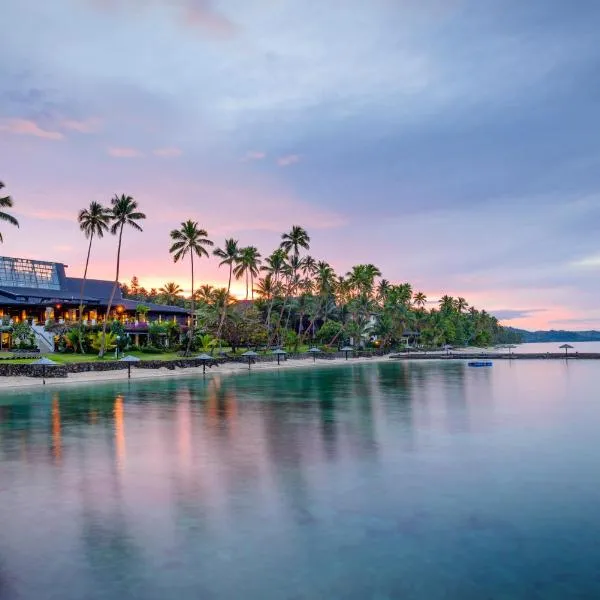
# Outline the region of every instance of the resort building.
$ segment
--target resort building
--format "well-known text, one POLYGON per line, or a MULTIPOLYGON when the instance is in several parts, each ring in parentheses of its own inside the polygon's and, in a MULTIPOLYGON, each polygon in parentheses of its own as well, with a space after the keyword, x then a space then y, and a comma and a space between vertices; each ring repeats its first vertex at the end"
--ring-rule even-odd
MULTIPOLYGON (((50 323, 74 323, 78 321, 82 279, 66 276, 66 264, 21 258, 0 257, 0 317, 2 324, 0 335, 0 348, 10 347, 10 326, 26 319, 35 327, 42 327, 50 323)), ((125 299, 120 288, 116 288, 109 319, 121 321, 127 331, 133 334, 144 334, 149 322, 171 320, 185 327, 188 323, 188 312, 184 308, 125 299)), ((83 304, 83 321, 89 325, 96 325, 103 322, 113 287, 113 281, 87 279, 85 285, 83 304)))

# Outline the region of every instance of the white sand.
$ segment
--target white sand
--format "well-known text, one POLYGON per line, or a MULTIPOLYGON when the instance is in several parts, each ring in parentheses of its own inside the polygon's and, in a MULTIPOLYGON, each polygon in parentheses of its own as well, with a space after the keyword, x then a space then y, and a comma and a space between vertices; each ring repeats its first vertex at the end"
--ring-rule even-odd
MULTIPOLYGON (((281 361, 279 367, 276 361, 270 362, 258 362, 251 365, 251 371, 278 370, 332 366, 336 366, 345 364, 349 365, 379 362, 388 360, 388 356, 383 357, 363 358, 349 358, 347 362, 345 358, 329 359, 317 359, 314 363, 312 358, 281 361)), ((46 386, 62 386, 75 384, 104 383, 112 381, 124 381, 128 379, 128 373, 126 369, 111 371, 75 373, 70 373, 67 378, 52 378, 46 379, 46 386)), ((131 380, 149 380, 159 378, 202 375, 202 366, 189 368, 177 368, 170 370, 166 368, 154 369, 145 369, 132 366, 131 371, 131 380)), ((39 387, 43 385, 42 378, 18 377, 0 377, 0 391, 18 388, 39 387)), ((223 375, 248 371, 247 363, 226 363, 206 369, 206 376, 223 375)))

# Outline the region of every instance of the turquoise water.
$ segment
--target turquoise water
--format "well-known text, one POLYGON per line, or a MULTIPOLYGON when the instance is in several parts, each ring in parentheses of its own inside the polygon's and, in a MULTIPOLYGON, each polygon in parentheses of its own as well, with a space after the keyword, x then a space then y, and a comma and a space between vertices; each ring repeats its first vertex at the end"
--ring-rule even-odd
POLYGON ((597 392, 600 364, 593 362, 499 362, 489 370, 441 361, 437 363, 386 363, 245 374, 226 378, 181 379, 0 394, 0 600, 89 599, 306 599, 383 600, 596 599, 600 597, 600 397, 597 392))

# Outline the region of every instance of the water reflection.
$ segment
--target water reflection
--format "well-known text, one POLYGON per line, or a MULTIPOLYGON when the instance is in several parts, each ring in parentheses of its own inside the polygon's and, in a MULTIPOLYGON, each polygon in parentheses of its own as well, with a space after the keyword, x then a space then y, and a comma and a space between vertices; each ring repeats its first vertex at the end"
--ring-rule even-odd
MULTIPOLYGON (((260 598, 393 597, 400 589, 406 598, 436 598, 440 589, 462 589, 455 580, 470 581, 474 589, 457 597, 491 597, 486 573, 473 583, 472 570, 483 561, 491 572, 504 548, 520 553, 524 565, 543 579, 543 571, 526 557, 545 555, 535 544, 541 533, 527 528, 565 524, 577 531, 580 543, 600 531, 583 529, 578 520, 600 501, 596 487, 581 475, 600 465, 594 454, 582 452, 580 446, 595 439, 596 405, 576 402, 583 389, 572 387, 595 377, 581 364, 570 365, 570 378, 543 366, 508 365, 486 370, 443 362, 360 365, 201 378, 62 389, 52 393, 22 392, 3 399, 0 408, 0 543, 1 571, 0 600, 38 598, 60 579, 60 598, 260 598), (560 427, 572 422, 578 406, 584 412, 576 436, 560 427), (535 449, 535 467, 522 460, 523 448, 535 449), (553 478, 569 483, 550 493, 545 484, 553 478), (575 488, 581 495, 574 504, 566 494, 575 488), (530 386, 526 397, 518 396, 525 383, 530 386)), ((564 547, 572 543, 563 529, 552 532, 564 547)), ((587 573, 582 563, 569 566, 584 579, 587 573)), ((551 554, 545 565, 562 560, 551 554)), ((600 557, 588 547, 588 557, 600 557)))

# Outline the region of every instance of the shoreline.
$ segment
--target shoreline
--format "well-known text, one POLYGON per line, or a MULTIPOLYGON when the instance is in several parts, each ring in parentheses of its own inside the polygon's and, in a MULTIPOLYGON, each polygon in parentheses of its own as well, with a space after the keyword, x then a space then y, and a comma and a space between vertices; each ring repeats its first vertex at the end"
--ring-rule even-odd
MULTIPOLYGON (((156 369, 131 368, 131 376, 129 380, 127 369, 100 371, 90 371, 78 373, 70 373, 68 377, 47 378, 44 385, 41 377, 9 376, 0 378, 0 397, 3 391, 12 391, 30 388, 42 388, 94 384, 134 381, 146 381, 154 379, 163 379, 184 376, 203 376, 203 366, 169 369, 165 367, 156 369)), ((360 364, 389 361, 389 355, 364 358, 338 358, 325 360, 317 359, 315 363, 311 358, 301 359, 290 359, 283 361, 278 366, 276 361, 257 362, 252 365, 250 371, 263 371, 288 370, 306 368, 360 364)), ((206 376, 239 374, 249 371, 247 363, 229 362, 221 365, 206 369, 206 376)))

